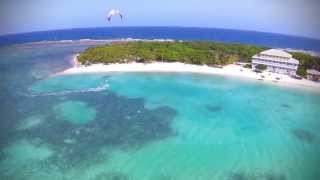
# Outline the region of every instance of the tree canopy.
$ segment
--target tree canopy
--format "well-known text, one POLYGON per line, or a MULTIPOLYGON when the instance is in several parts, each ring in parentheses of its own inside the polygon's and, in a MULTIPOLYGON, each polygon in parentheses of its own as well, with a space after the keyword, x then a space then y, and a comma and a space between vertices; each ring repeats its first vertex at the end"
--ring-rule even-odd
POLYGON ((211 65, 215 64, 224 65, 232 63, 239 60, 241 61, 250 62, 252 56, 265 48, 255 46, 235 44, 231 44, 210 42, 148 42, 140 41, 138 42, 128 42, 108 44, 89 48, 80 54, 78 58, 79 62, 84 64, 87 63, 119 63, 135 61, 142 62, 160 61, 171 62, 181 62, 193 64, 204 64, 211 65))
POLYGON ((267 69, 267 66, 263 64, 259 64, 255 66, 258 70, 263 71, 267 69))
POLYGON ((320 57, 316 56, 314 56, 307 54, 299 52, 293 52, 292 54, 295 59, 299 60, 299 66, 297 72, 297 74, 305 77, 307 74, 306 70, 309 69, 315 69, 319 71, 320 71, 320 57))

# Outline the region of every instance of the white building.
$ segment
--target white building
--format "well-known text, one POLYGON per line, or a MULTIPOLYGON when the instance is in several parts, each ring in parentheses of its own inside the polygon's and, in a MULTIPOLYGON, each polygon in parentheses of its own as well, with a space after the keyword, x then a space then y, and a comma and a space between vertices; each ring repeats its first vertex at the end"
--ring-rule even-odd
POLYGON ((252 68, 254 71, 257 70, 256 67, 258 64, 262 64, 267 66, 267 71, 284 74, 291 75, 296 75, 296 72, 298 68, 299 62, 299 61, 293 58, 292 55, 282 50, 276 49, 270 49, 261 52, 258 54, 253 56, 252 59, 252 68))

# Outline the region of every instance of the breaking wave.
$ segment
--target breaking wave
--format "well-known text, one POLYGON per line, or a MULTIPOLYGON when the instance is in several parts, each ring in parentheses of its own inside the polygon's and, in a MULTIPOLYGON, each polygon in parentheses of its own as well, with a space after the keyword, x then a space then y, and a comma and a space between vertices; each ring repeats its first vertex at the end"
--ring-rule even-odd
POLYGON ((155 39, 157 38, 151 39, 145 39, 133 38, 130 37, 126 38, 121 38, 101 39, 93 39, 87 38, 81 39, 77 39, 53 40, 45 40, 32 42, 28 42, 19 44, 16 44, 16 46, 21 47, 30 46, 35 45, 33 46, 52 45, 66 45, 70 44, 70 45, 74 44, 78 44, 78 45, 82 44, 87 45, 97 45, 101 44, 110 43, 121 41, 128 42, 140 41, 153 42, 172 42, 176 40, 172 39, 155 39))
POLYGON ((44 96, 60 96, 69 94, 80 93, 97 92, 99 92, 104 91, 108 89, 109 85, 106 80, 106 83, 100 86, 93 88, 84 89, 78 90, 70 90, 55 92, 51 92, 37 93, 33 93, 28 95, 29 97, 44 96))

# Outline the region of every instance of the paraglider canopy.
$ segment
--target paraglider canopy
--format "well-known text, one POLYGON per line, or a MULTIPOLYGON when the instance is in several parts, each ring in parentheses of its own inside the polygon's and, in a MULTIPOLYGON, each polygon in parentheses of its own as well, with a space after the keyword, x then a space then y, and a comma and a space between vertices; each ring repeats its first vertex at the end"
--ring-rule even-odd
POLYGON ((115 9, 111 9, 108 14, 107 19, 108 17, 108 21, 110 21, 113 15, 114 16, 118 16, 119 15, 122 21, 123 17, 123 15, 121 14, 119 10, 115 9))

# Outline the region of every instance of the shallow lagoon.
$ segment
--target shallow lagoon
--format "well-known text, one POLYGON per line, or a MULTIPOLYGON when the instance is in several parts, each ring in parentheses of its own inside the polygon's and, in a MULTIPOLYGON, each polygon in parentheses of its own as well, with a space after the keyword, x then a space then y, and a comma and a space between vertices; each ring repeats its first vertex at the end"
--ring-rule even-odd
POLYGON ((39 45, 17 46, 2 48, 0 64, 2 76, 1 97, 2 102, 0 111, 2 115, 0 179, 90 179, 94 180, 109 179, 155 180, 180 179, 204 180, 211 179, 292 179, 296 180, 305 179, 315 180, 320 178, 320 110, 320 94, 314 92, 274 86, 231 78, 183 73, 168 73, 164 74, 150 73, 122 73, 60 76, 50 75, 70 66, 70 57, 87 46, 74 45, 54 46, 40 46, 43 51, 39 51, 39 45))

